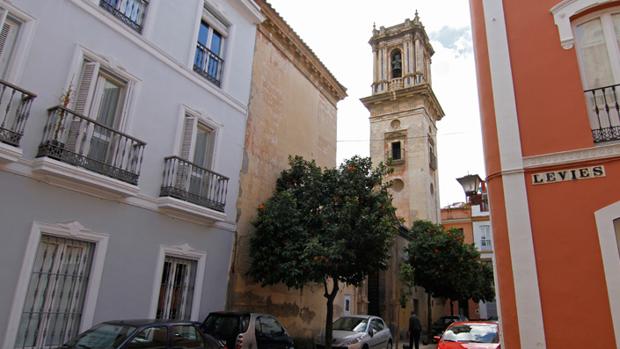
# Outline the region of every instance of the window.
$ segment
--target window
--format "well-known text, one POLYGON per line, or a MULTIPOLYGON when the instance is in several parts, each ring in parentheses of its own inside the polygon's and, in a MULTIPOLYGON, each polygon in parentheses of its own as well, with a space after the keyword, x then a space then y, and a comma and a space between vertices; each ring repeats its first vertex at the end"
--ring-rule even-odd
POLYGON ((397 160, 402 160, 401 141, 391 142, 391 159, 394 160, 399 161, 397 160))
POLYGON ((80 327, 87 289, 95 247, 95 243, 46 235, 42 235, 37 250, 28 287, 15 343, 15 347, 45 347, 58 346, 77 335, 80 327))
POLYGON ((112 14, 127 25, 138 32, 142 32, 144 18, 149 2, 148 0, 100 0, 100 6, 112 14))
POLYGON ((110 130, 120 129, 127 90, 127 82, 107 71, 101 68, 100 64, 86 59, 82 65, 81 71, 74 97, 73 107, 76 112, 94 120, 99 124, 92 124, 92 132, 91 134, 81 119, 75 118, 71 126, 67 143, 70 149, 76 153, 84 155, 93 160, 104 163, 111 161, 117 146, 114 141, 116 134, 110 130))
POLYGON ((196 268, 197 262, 194 260, 190 260, 168 256, 166 256, 164 262, 158 304, 156 312, 156 319, 190 320, 191 315, 196 275, 196 268))
POLYGON ((204 77, 218 86, 221 86, 222 70, 224 61, 222 57, 223 53, 223 46, 224 42, 223 38, 223 34, 212 26, 207 21, 202 20, 200 24, 197 41, 196 53, 194 60, 194 70, 204 77))
POLYGON ((173 326, 171 329, 172 333, 171 338, 171 347, 181 349, 204 349, 204 341, 201 335, 194 326, 188 325, 184 325, 182 326, 173 326))
POLYGON ((168 337, 168 332, 166 327, 151 327, 141 331, 141 332, 136 335, 126 347, 126 349, 166 349, 167 345, 168 337))
POLYGON ((257 319, 257 330, 258 334, 269 337, 280 336, 286 333, 284 329, 275 318, 266 316, 262 316, 257 319))
POLYGON ((215 131, 214 129, 199 121, 197 117, 186 114, 184 121, 183 137, 181 148, 181 158, 190 161, 194 166, 185 170, 189 172, 189 176, 183 176, 183 178, 189 178, 189 193, 197 196, 201 198, 206 198, 209 194, 211 175, 205 170, 211 170, 213 164, 213 160, 215 140, 215 131))
POLYGON ((343 312, 345 316, 346 316, 351 314, 351 295, 345 295, 344 298, 344 308, 343 312))
POLYGON ((620 139, 620 109, 618 105, 620 101, 620 9, 616 8, 612 10, 584 17, 575 22, 575 34, 583 84, 589 111, 590 122, 592 126, 594 142, 600 142, 620 139))
POLYGON ((480 228, 481 235, 480 236, 480 249, 484 251, 492 250, 492 244, 490 226, 488 225, 481 225, 480 228))

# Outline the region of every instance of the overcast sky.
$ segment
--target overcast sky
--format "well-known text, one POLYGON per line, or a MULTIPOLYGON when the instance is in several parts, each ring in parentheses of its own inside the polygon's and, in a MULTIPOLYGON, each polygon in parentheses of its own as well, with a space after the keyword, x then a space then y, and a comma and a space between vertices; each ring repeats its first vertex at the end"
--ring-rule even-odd
POLYGON ((381 0, 268 0, 272 5, 318 56, 327 67, 346 88, 349 96, 338 104, 338 162, 357 154, 364 156, 369 156, 369 113, 358 99, 371 95, 372 71, 372 56, 369 42, 373 25, 388 27, 402 22, 407 18, 413 18, 417 9, 435 50, 432 66, 433 89, 447 115, 438 125, 439 189, 442 207, 455 202, 464 201, 464 193, 455 178, 470 174, 479 174, 483 179, 485 175, 483 159, 474 59, 472 47, 468 0, 381 0))

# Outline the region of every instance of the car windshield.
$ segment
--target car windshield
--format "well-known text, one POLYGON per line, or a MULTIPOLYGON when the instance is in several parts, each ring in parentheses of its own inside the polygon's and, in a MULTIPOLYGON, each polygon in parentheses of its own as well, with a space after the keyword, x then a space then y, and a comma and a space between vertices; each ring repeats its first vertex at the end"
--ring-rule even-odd
POLYGON ((462 324, 464 325, 453 326, 447 329, 442 336, 442 340, 447 341, 465 343, 499 343, 499 338, 497 330, 497 325, 489 324, 462 324))
POLYGON ((249 315, 239 315, 217 314, 210 314, 205 321, 203 325, 203 330, 207 333, 219 338, 236 337, 239 333, 247 331, 247 329, 249 322, 249 315))
POLYGON ((333 330, 347 331, 358 332, 365 332, 368 322, 368 318, 348 317, 343 317, 336 320, 333 324, 333 330))
POLYGON ((90 349, 115 349, 126 339, 135 332, 136 328, 137 327, 119 324, 101 324, 83 333, 66 344, 68 346, 73 348, 90 349))

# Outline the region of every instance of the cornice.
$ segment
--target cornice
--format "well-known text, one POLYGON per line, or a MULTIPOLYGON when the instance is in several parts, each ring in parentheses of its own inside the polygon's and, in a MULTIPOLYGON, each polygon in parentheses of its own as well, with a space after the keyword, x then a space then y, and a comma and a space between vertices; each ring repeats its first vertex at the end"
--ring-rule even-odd
POLYGON ((380 26, 379 30, 373 29, 373 35, 369 41, 369 44, 374 47, 381 42, 403 37, 411 36, 416 37, 420 36, 429 53, 429 56, 433 56, 435 52, 431 44, 425 29, 421 22, 415 20, 406 19, 405 22, 389 27, 380 26))
POLYGON ((564 165, 586 161, 610 159, 613 158, 620 158, 620 143, 613 144, 603 145, 588 148, 575 150, 548 154, 524 157, 523 162, 525 168, 537 168, 542 167, 564 165))
POLYGON ((296 67, 314 84, 327 96, 334 105, 347 96, 346 89, 333 75, 310 48, 266 0, 255 0, 260 7, 266 19, 258 27, 258 31, 283 52, 296 67))
POLYGON ((383 103, 389 103, 408 98, 419 97, 426 99, 430 107, 432 115, 436 121, 440 121, 445 115, 445 114, 432 88, 429 84, 424 83, 410 87, 377 94, 360 99, 361 102, 369 109, 374 106, 383 103))

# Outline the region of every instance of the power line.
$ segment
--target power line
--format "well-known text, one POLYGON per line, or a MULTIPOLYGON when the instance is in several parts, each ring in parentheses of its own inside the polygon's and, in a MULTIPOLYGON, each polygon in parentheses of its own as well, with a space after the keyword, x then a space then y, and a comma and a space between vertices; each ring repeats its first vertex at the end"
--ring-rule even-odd
MULTIPOLYGON (((337 140, 337 143, 361 142, 380 142, 386 140, 383 138, 377 138, 373 139, 347 139, 337 140)), ((448 136, 461 135, 466 133, 464 132, 455 132, 451 133, 446 133, 440 134, 437 136, 448 136)), ((428 134, 424 136, 416 136, 406 137, 405 139, 411 140, 413 139, 424 138, 428 138, 428 134)), ((397 137, 393 138, 396 139, 400 139, 397 137)))

